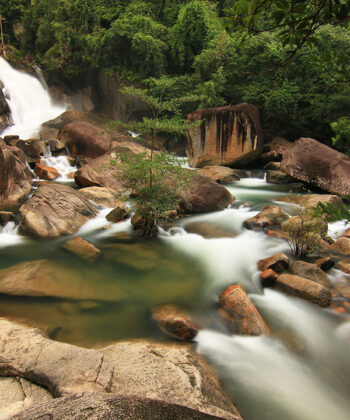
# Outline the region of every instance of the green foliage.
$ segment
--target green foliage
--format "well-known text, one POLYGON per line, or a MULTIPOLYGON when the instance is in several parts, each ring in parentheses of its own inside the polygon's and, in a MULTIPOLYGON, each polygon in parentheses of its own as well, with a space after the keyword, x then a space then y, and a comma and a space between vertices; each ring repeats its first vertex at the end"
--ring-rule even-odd
POLYGON ((335 147, 340 150, 349 155, 350 155, 350 116, 340 117, 340 118, 334 122, 330 124, 332 129, 335 134, 332 138, 332 142, 335 147))

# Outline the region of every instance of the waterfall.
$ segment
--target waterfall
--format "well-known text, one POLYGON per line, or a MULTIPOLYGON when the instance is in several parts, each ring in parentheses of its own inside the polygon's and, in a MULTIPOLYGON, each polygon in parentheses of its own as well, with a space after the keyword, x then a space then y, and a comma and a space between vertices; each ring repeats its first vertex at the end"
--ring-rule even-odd
POLYGON ((8 103, 13 121, 13 125, 7 128, 0 136, 15 134, 19 135, 21 139, 26 139, 35 136, 38 132, 42 123, 56 117, 65 111, 65 107, 53 105, 49 94, 37 78, 12 68, 4 59, 0 57, 0 80, 4 86, 3 92, 8 103))

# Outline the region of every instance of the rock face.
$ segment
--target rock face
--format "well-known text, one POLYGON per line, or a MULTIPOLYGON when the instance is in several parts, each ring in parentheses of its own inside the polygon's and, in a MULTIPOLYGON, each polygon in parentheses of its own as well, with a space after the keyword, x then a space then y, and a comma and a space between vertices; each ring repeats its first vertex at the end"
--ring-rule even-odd
POLYGON ((7 146, 4 141, 0 138, 0 210, 11 210, 17 208, 25 198, 31 192, 31 184, 30 182, 32 175, 26 164, 23 151, 17 148, 18 147, 7 146))
POLYGON ((259 113, 256 107, 250 104, 243 103, 235 106, 227 106, 196 111, 188 115, 188 121, 192 122, 200 120, 204 120, 200 126, 189 130, 188 135, 188 140, 187 153, 192 167, 201 167, 207 165, 225 165, 229 166, 244 165, 251 162, 258 157, 262 150, 263 140, 263 135, 260 123, 259 113))
POLYGON ((0 363, 0 374, 6 376, 17 375, 44 386, 56 397, 68 396, 84 392, 95 392, 113 394, 134 399, 138 397, 160 401, 166 405, 173 404, 202 413, 225 419, 239 419, 239 415, 228 398, 223 392, 211 371, 203 359, 192 351, 188 344, 164 344, 142 341, 120 342, 100 350, 87 349, 46 339, 38 329, 30 329, 0 318, 0 347, 2 351, 0 363))
POLYGON ((20 209, 20 213, 22 217, 21 232, 43 238, 53 238, 71 234, 75 232, 92 217, 96 216, 97 212, 96 208, 91 204, 77 191, 68 186, 56 184, 46 184, 40 186, 29 200, 22 205, 20 209))
POLYGON ((111 149, 112 137, 105 131, 103 131, 98 127, 90 123, 82 121, 73 121, 62 128, 58 134, 58 139, 66 142, 67 145, 70 152, 73 157, 79 156, 95 158, 104 154, 111 149))
POLYGON ((299 180, 303 181, 320 188, 333 194, 346 195, 350 195, 350 157, 346 156, 339 152, 326 146, 311 138, 299 138, 293 145, 285 155, 282 161, 281 167, 281 171, 299 180))
POLYGON ((222 310, 220 313, 229 329, 232 331, 242 335, 255 335, 270 334, 270 330, 262 318, 260 314, 243 289, 240 285, 235 285, 230 287, 220 294, 219 301, 222 310))

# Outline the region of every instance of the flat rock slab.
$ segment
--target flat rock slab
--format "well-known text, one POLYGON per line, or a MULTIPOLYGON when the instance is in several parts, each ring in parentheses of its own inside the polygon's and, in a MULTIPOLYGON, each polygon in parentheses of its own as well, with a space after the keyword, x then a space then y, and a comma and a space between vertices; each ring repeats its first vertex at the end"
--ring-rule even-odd
POLYGON ((32 197, 23 204, 20 209, 20 213, 22 217, 22 222, 20 228, 22 233, 33 235, 42 238, 56 238, 74 233, 84 224, 90 219, 97 215, 97 210, 87 199, 76 190, 66 185, 54 184, 45 184, 40 186, 35 192, 32 197))
POLYGON ((215 377, 205 361, 186 344, 158 343, 144 340, 119 342, 100 350, 87 349, 51 340, 43 336, 40 331, 16 324, 0 318, 0 374, 6 376, 16 375, 46 387, 56 397, 68 396, 80 392, 97 392, 153 399, 168 404, 175 404, 224 419, 235 419, 240 416, 232 403, 220 387, 215 377))

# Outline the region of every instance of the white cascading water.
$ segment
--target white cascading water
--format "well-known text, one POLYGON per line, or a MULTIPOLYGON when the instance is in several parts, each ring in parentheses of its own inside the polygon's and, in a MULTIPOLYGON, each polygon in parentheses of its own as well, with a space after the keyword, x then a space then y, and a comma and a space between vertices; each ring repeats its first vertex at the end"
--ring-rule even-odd
POLYGON ((56 117, 65 111, 65 107, 53 105, 49 93, 42 85, 38 79, 25 73, 14 69, 0 56, 0 80, 4 86, 3 92, 8 103, 13 121, 13 125, 5 129, 1 136, 12 134, 18 134, 20 138, 25 139, 35 136, 37 134, 42 123, 56 117))

